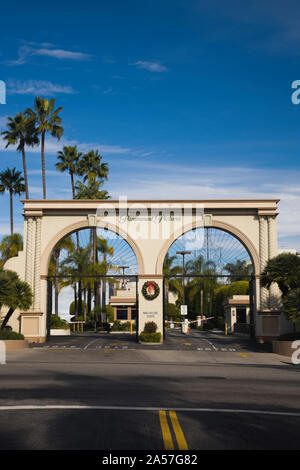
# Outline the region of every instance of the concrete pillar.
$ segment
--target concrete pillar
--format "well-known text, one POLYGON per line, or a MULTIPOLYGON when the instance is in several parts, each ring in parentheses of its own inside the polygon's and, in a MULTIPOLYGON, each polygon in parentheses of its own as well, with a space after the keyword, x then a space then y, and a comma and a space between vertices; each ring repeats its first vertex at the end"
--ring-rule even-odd
POLYGON ((138 324, 139 334, 144 330, 145 323, 154 321, 157 325, 157 332, 160 332, 163 336, 163 279, 149 276, 149 278, 143 275, 142 277, 139 276, 138 284, 139 300, 139 307, 138 311, 139 319, 138 324), (151 300, 146 299, 143 295, 142 290, 144 283, 148 281, 153 281, 157 283, 160 290, 159 295, 155 299, 151 300))
POLYGON ((36 220, 35 246, 34 267, 34 310, 40 311, 41 307, 41 285, 40 272, 41 250, 41 227, 42 221, 41 217, 37 217, 36 220))
MULTIPOLYGON (((268 259, 268 222, 266 216, 259 216, 259 245, 260 267, 260 271, 262 272, 265 266, 268 259)), ((269 306, 268 303, 269 299, 269 295, 268 290, 260 285, 260 311, 267 310, 269 306)))
MULTIPOLYGON (((269 259, 273 258, 278 255, 277 236, 277 225, 276 216, 268 216, 268 255, 269 259)), ((276 310, 280 309, 281 300, 281 296, 280 291, 277 284, 271 284, 269 291, 269 305, 271 310, 276 310)))
POLYGON ((33 290, 33 268, 34 246, 34 220, 32 217, 28 217, 26 222, 27 222, 26 238, 25 269, 25 280, 30 286, 33 290))

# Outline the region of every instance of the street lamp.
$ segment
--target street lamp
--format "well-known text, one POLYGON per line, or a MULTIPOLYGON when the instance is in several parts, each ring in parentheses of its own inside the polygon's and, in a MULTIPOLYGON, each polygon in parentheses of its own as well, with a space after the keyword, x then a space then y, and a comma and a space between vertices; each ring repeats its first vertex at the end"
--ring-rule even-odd
POLYGON ((184 281, 185 271, 185 262, 184 258, 186 254, 187 255, 191 254, 191 251, 179 251, 175 253, 182 256, 183 274, 182 280, 183 298, 183 305, 185 305, 185 285, 184 281))

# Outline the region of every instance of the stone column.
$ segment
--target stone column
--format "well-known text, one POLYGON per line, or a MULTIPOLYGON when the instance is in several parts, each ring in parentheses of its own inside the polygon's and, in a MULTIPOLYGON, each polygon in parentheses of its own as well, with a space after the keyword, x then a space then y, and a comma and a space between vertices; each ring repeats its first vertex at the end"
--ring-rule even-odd
MULTIPOLYGON (((273 258, 278 255, 277 238, 277 231, 276 216, 268 216, 268 255, 269 259, 273 258)), ((281 295, 277 284, 271 284, 269 291, 269 302, 271 310, 278 310, 280 307, 280 301, 281 295)))
MULTIPOLYGON (((259 245, 260 267, 260 271, 262 272, 265 266, 269 256, 268 249, 268 222, 266 216, 259 216, 259 245)), ((268 310, 268 301, 269 299, 268 290, 260 285, 260 311, 268 310)))
POLYGON ((32 289, 33 287, 33 264, 32 264, 34 253, 34 219, 30 216, 27 220, 26 243, 26 252, 25 257, 26 255, 25 266, 25 281, 29 284, 32 289))
POLYGON ((35 246, 34 269, 34 310, 40 311, 41 307, 41 282, 40 275, 41 241, 41 225, 42 221, 41 217, 36 217, 36 227, 35 246))

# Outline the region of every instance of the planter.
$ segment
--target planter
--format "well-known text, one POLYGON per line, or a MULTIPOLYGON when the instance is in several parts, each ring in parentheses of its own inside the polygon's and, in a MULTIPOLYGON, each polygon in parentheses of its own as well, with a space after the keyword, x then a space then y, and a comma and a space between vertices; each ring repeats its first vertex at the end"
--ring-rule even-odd
POLYGON ((11 350, 18 350, 26 348, 29 348, 28 341, 24 340, 0 340, 0 342, 4 342, 6 349, 6 351, 11 350))
POLYGON ((161 340, 161 342, 147 342, 139 341, 139 344, 146 345, 151 345, 149 346, 153 345, 154 346, 163 344, 161 340))
POLYGON ((70 333, 70 329, 50 329, 50 336, 70 336, 71 332, 70 333))
POLYGON ((272 347, 273 353, 280 355, 291 357, 295 349, 292 348, 292 345, 294 341, 283 341, 275 340, 273 341, 272 342, 272 347))

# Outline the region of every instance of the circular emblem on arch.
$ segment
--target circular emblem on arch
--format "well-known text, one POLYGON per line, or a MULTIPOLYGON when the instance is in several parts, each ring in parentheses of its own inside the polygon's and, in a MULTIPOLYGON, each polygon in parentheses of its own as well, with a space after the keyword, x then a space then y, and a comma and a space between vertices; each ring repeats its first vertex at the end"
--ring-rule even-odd
POLYGON ((144 297, 148 300, 152 300, 159 296, 159 292, 160 294, 160 289, 157 283, 153 281, 146 281, 143 285, 142 289, 142 293, 144 297))

